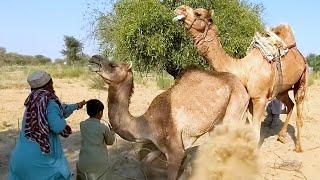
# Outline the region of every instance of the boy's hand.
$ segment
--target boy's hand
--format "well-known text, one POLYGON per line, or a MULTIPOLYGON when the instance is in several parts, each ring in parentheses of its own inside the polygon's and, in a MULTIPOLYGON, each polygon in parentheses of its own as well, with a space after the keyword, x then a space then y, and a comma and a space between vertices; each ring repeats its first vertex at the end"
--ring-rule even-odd
POLYGON ((110 130, 113 131, 113 129, 111 125, 109 123, 108 125, 110 130))
POLYGON ((81 109, 86 103, 86 101, 84 100, 80 102, 76 104, 78 104, 78 109, 81 109))

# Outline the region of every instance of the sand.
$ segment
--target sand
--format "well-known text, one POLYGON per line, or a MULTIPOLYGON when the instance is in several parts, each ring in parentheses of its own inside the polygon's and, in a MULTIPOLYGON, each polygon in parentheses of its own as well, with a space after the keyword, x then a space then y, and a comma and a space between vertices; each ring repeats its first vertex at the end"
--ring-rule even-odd
MULTIPOLYGON (((293 151, 294 147, 294 140, 290 136, 294 137, 296 113, 294 112, 289 128, 289 132, 287 135, 287 143, 283 144, 278 141, 276 135, 279 131, 282 125, 280 120, 276 126, 271 128, 262 124, 263 133, 266 137, 260 149, 261 163, 262 173, 259 178, 264 179, 315 179, 319 179, 320 173, 320 109, 320 102, 318 99, 320 96, 320 83, 316 83, 309 88, 307 107, 308 112, 302 130, 302 141, 303 153, 297 153, 293 151)), ((8 162, 12 148, 14 147, 24 108, 23 103, 29 92, 27 84, 22 84, 16 87, 9 87, 5 89, 0 89, 0 98, 1 102, 0 109, 0 179, 6 179, 8 162)), ((135 159, 137 156, 139 144, 127 142, 118 137, 117 142, 113 145, 108 147, 110 152, 110 165, 109 169, 112 174, 112 179, 144 179, 144 176, 139 167, 139 163, 135 159)), ((89 89, 88 82, 78 79, 55 79, 54 84, 57 94, 63 102, 69 103, 78 102, 84 99, 96 98, 102 100, 106 105, 107 101, 107 91, 89 89)), ((64 150, 68 159, 73 172, 75 172, 75 166, 78 156, 80 145, 79 123, 87 118, 85 109, 81 109, 73 114, 68 120, 74 132, 69 138, 63 140, 64 150)), ((152 99, 161 92, 152 82, 148 86, 142 85, 135 85, 135 91, 131 101, 130 111, 133 115, 137 116, 145 112, 152 99)), ((284 121, 286 115, 281 115, 281 120, 284 121)), ((104 119, 107 119, 107 111, 105 111, 104 119)))

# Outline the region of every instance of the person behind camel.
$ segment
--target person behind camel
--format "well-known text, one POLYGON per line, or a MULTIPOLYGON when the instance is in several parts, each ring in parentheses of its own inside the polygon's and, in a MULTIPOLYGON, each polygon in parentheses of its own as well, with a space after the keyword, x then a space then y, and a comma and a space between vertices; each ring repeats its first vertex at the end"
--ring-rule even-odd
POLYGON ((100 121, 103 115, 104 106, 102 102, 96 99, 92 99, 87 102, 87 113, 90 118, 80 123, 81 139, 81 147, 79 156, 79 160, 77 166, 77 180, 103 180, 108 179, 107 169, 108 157, 107 145, 112 145, 115 140, 115 133, 111 130, 110 126, 107 126, 101 123, 100 121))
POLYGON ((267 109, 267 115, 266 122, 269 126, 274 127, 279 123, 280 118, 280 114, 285 113, 286 109, 286 108, 283 103, 276 98, 272 100, 271 100, 268 105, 266 111, 267 109))
POLYGON ((31 91, 24 104, 26 108, 23 119, 21 128, 17 142, 11 154, 8 177, 9 180, 20 180, 25 179, 40 180, 51 179, 60 180, 71 179, 72 174, 68 165, 68 163, 63 151, 59 136, 68 137, 72 132, 70 127, 65 119, 71 115, 76 109, 81 109, 86 102, 84 101, 79 103, 66 105, 61 103, 54 90, 53 83, 50 75, 43 71, 36 71, 28 76, 27 81, 31 87, 31 91))
POLYGON ((279 120, 279 119, 281 112, 281 103, 278 99, 274 98, 276 99, 271 100, 268 105, 266 111, 267 109, 267 115, 266 122, 269 126, 273 126, 276 125, 279 120))

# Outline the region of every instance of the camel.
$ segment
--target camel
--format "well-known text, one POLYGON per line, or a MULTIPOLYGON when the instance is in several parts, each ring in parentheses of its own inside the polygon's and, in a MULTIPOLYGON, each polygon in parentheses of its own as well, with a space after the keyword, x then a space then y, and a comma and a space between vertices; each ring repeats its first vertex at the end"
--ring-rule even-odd
POLYGON ((167 179, 173 180, 178 178, 178 172, 186 149, 192 147, 196 140, 205 133, 212 131, 217 124, 221 123, 244 124, 245 120, 246 111, 249 101, 249 96, 241 82, 235 76, 230 73, 218 72, 211 72, 192 68, 184 72, 174 85, 154 98, 146 112, 142 115, 138 117, 132 116, 129 111, 130 98, 133 93, 133 74, 130 65, 126 63, 110 61, 106 58, 95 54, 89 61, 93 67, 92 70, 101 76, 105 82, 109 85, 108 92, 108 117, 113 130, 122 138, 128 141, 143 143, 148 143, 152 142, 161 152, 165 154, 167 161, 167 170, 168 174, 167 179))
POLYGON ((291 116, 294 105, 288 94, 288 90, 294 90, 294 96, 297 107, 297 117, 296 121, 297 129, 297 138, 294 151, 298 152, 302 152, 301 143, 301 128, 303 123, 304 111, 304 104, 307 90, 308 68, 305 60, 303 56, 299 51, 296 46, 291 28, 287 25, 276 27, 273 31, 288 45, 289 51, 281 60, 282 83, 278 83, 277 78, 280 74, 276 68, 276 63, 270 63, 265 60, 263 55, 259 49, 253 48, 243 59, 235 59, 228 55, 223 48, 220 42, 217 27, 213 24, 212 15, 215 13, 202 8, 194 9, 190 7, 183 5, 174 10, 177 16, 173 20, 178 20, 186 29, 188 33, 193 39, 195 47, 205 59, 211 68, 221 72, 228 72, 232 73, 238 77, 246 88, 250 97, 250 106, 252 102, 253 110, 252 123, 256 131, 260 132, 261 120, 267 101, 275 97, 282 101, 288 108, 287 116, 284 125, 278 135, 278 140, 285 144, 285 137, 289 120, 291 116))

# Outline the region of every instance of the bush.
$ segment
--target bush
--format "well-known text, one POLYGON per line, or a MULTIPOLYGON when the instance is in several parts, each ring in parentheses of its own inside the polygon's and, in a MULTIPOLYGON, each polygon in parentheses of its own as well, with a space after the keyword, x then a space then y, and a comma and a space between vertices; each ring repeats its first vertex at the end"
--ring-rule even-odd
POLYGON ((173 9, 182 4, 186 4, 195 7, 202 7, 215 10, 214 21, 218 26, 222 43, 227 52, 231 55, 238 57, 244 56, 253 36, 255 31, 261 31, 263 28, 260 18, 261 6, 249 4, 244 1, 236 0, 221 0, 217 1, 205 0, 182 0, 174 6, 169 1, 149 0, 118 0, 115 4, 114 9, 111 13, 101 16, 97 27, 102 47, 105 47, 105 54, 112 57, 116 60, 132 61, 136 70, 144 72, 170 70, 180 69, 190 65, 195 65, 205 67, 206 65, 193 46, 193 43, 182 27, 177 22, 172 22, 173 15, 173 9))
POLYGON ((42 55, 31 56, 27 55, 23 55, 16 53, 9 53, 3 52, 1 53, 0 54, 0 66, 9 65, 42 65, 51 63, 51 59, 42 55))
POLYGON ((306 57, 306 61, 307 60, 309 66, 313 68, 311 69, 316 72, 320 71, 320 55, 310 54, 306 57))

